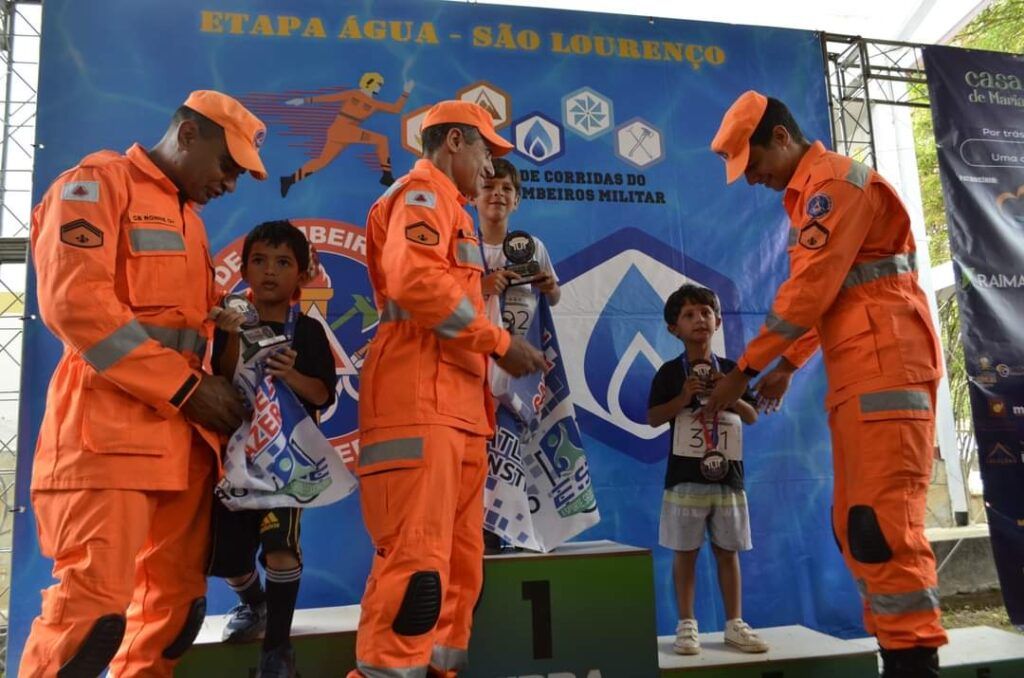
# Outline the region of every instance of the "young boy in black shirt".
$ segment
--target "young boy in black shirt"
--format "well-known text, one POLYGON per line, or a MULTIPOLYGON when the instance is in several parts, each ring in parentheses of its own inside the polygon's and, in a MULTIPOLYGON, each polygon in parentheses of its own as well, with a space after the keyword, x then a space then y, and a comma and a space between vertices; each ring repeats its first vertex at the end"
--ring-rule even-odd
POLYGON ((749 519, 744 489, 740 423, 751 424, 758 418, 749 393, 733 404, 720 420, 706 420, 700 410, 702 397, 708 393, 716 380, 735 368, 735 363, 711 352, 711 339, 722 323, 718 296, 709 289, 685 283, 665 302, 664 317, 670 332, 684 343, 685 350, 679 357, 662 365, 652 383, 649 400, 648 421, 651 427, 669 423, 672 431, 659 531, 659 544, 675 551, 673 570, 679 617, 673 651, 680 654, 698 654, 700 647, 694 609, 696 559, 706 533, 710 534, 726 616, 725 642, 745 652, 767 652, 768 646, 741 617, 741 579, 738 552, 751 549, 749 519))
MULTIPOLYGON (((224 642, 246 642, 264 633, 259 675, 265 678, 295 675, 295 660, 289 637, 302 568, 299 540, 301 508, 229 511, 219 500, 214 502, 213 545, 209 575, 224 577, 241 600, 231 611, 223 635, 224 642), (266 574, 265 590, 254 565, 257 551, 266 574)), ((335 399, 336 374, 334 359, 324 328, 319 322, 299 312, 297 304, 302 285, 312 277, 310 245, 303 233, 288 221, 270 221, 255 227, 244 240, 242 274, 251 289, 251 299, 259 314, 260 323, 291 339, 291 344, 267 359, 267 372, 290 387, 316 422, 321 409, 329 407, 335 399)), ((212 362, 215 373, 232 378, 239 364, 241 315, 230 310, 217 313, 212 362)))

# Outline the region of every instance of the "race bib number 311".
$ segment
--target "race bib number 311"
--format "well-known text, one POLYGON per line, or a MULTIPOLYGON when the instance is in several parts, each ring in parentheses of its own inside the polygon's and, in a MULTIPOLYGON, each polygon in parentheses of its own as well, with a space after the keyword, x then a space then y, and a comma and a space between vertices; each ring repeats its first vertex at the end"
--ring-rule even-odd
MULTIPOLYGON (((673 455, 701 459, 708 450, 705 438, 705 429, 698 412, 687 409, 676 416, 672 449, 673 455)), ((742 461, 742 421, 737 413, 725 411, 719 414, 717 423, 718 441, 717 450, 731 461, 742 461)), ((710 422, 707 423, 708 433, 714 439, 710 422)))

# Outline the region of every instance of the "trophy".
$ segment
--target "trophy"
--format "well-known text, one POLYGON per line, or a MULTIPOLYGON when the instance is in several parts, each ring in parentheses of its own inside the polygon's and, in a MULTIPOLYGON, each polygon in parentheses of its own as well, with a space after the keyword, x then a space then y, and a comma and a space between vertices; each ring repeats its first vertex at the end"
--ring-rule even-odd
POLYGON ((512 286, 528 284, 543 276, 539 263, 534 258, 536 250, 536 245, 533 238, 525 231, 518 230, 507 233, 502 245, 503 252, 509 264, 505 268, 515 273, 519 276, 516 280, 509 282, 512 286))
POLYGON ((290 343, 287 337, 276 334, 270 327, 259 324, 259 315, 256 308, 246 295, 238 294, 227 294, 221 303, 224 308, 236 311, 245 317, 239 333, 240 338, 243 362, 247 363, 264 360, 269 354, 276 352, 280 346, 290 343))
MULTIPOLYGON (((710 391, 714 385, 712 378, 714 369, 710 361, 703 359, 696 359, 691 362, 690 367, 692 374, 700 379, 702 383, 702 389, 705 393, 710 391)), ((698 395, 697 400, 700 405, 704 405, 707 400, 707 395, 698 395)))

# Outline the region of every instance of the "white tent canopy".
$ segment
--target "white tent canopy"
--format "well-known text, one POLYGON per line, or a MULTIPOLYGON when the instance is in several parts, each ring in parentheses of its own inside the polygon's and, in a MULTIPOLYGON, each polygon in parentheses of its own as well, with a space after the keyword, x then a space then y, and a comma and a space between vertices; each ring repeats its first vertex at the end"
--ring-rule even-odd
POLYGON ((713 2, 696 2, 691 0, 577 0, 479 0, 480 3, 538 7, 729 23, 796 28, 860 36, 871 39, 926 43, 939 43, 947 41, 978 12, 989 4, 989 0, 863 0, 857 2, 826 0, 717 0, 713 2))

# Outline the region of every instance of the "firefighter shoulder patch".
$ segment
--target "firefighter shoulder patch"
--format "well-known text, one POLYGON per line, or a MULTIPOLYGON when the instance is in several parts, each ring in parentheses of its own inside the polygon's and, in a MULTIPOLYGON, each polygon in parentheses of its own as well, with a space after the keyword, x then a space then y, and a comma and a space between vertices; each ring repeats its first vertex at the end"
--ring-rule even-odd
POLYGON ((433 246, 439 245, 440 239, 439 232, 423 221, 419 221, 405 227, 405 233, 407 239, 418 244, 433 246))
POLYGON ((419 206, 433 209, 436 205, 436 197, 433 192, 424 190, 410 190, 405 193, 405 205, 419 206))
POLYGON ((61 242, 74 247, 83 248, 96 248, 102 246, 104 241, 103 232, 84 219, 77 219, 61 226, 60 231, 61 242))
POLYGON ((99 181, 73 181, 63 185, 61 191, 61 199, 67 201, 91 202, 95 203, 99 201, 100 193, 99 181))
POLYGON ((828 194, 823 192, 819 192, 810 197, 806 204, 806 214, 813 219, 820 219, 832 211, 832 200, 828 194))
POLYGON ((799 235, 799 244, 806 249, 814 250, 821 249, 828 241, 830 235, 830 231, 817 221, 812 221, 802 228, 799 235))

